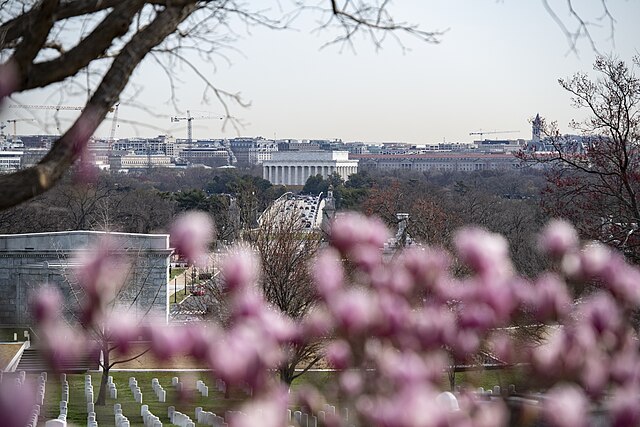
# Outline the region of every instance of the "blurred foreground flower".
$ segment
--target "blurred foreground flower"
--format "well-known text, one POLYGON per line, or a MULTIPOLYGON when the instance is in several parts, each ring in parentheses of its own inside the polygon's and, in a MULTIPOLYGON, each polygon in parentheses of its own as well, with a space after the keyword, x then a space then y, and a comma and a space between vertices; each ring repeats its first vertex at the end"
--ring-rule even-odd
MULTIPOLYGON (((169 328, 154 321, 140 326, 121 320, 98 324, 108 330, 114 343, 126 348, 139 335, 148 340, 151 353, 162 360, 185 353, 203 362, 230 387, 251 388, 251 399, 227 420, 231 426, 259 425, 286 426, 286 408, 295 401, 316 415, 323 410, 325 426, 502 426, 512 422, 504 393, 489 396, 468 389, 442 394, 445 376, 454 386, 456 366, 480 370, 486 358, 505 368, 515 366, 543 396, 531 412, 540 414, 550 426, 573 427, 589 425, 592 408, 606 408, 614 426, 632 426, 639 421, 640 348, 631 314, 640 307, 640 271, 600 244, 580 248, 574 230, 564 222, 550 223, 540 239, 540 247, 557 261, 555 270, 530 279, 518 276, 509 258, 509 248, 503 237, 478 228, 465 228, 456 233, 455 246, 458 258, 470 268, 469 275, 455 274, 449 269, 455 256, 439 248, 414 247, 387 258, 382 252, 388 233, 378 220, 351 213, 333 223, 330 247, 323 249, 310 266, 318 296, 305 317, 293 320, 268 303, 260 285, 260 265, 254 251, 245 246, 232 248, 221 264, 221 293, 227 298, 225 325, 169 328), (334 383, 320 390, 309 384, 289 398, 288 391, 275 381, 273 372, 281 367, 297 346, 321 338, 326 362, 337 371, 334 383), (345 414, 322 409, 330 402, 339 402, 345 414), (570 289, 578 289, 583 295, 575 301, 570 289), (541 332, 528 341, 530 328, 541 332)), ((205 214, 188 214, 177 219, 171 240, 193 263, 202 260, 212 235, 210 222, 205 214)), ((96 311, 113 288, 113 262, 108 253, 97 250, 77 272, 89 295, 89 312, 96 311)), ((73 346, 92 346, 84 334, 75 335, 57 322, 59 296, 49 290, 33 300, 34 313, 50 341, 75 339, 73 346)), ((90 327, 106 319, 96 315, 87 317, 90 327)), ((52 343, 56 354, 69 357, 52 343)))

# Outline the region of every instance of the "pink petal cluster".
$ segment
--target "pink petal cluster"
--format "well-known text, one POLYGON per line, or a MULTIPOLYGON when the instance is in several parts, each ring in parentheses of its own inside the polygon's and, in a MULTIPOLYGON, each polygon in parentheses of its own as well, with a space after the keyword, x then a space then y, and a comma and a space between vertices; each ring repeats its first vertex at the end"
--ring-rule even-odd
MULTIPOLYGON (((184 353, 204 362, 231 387, 251 387, 253 394, 240 413, 228 419, 231 426, 286 424, 284 415, 289 404, 298 404, 315 413, 326 403, 339 400, 350 412, 350 421, 327 412, 325 426, 363 425, 392 427, 433 426, 502 426, 511 422, 503 395, 489 397, 464 389, 454 395, 442 394, 444 376, 456 365, 476 365, 489 354, 502 363, 517 364, 541 393, 535 414, 550 426, 573 427, 588 425, 593 408, 605 408, 614 426, 636 426, 640 417, 640 346, 631 316, 640 305, 640 270, 604 246, 591 243, 581 248, 574 231, 565 222, 554 222, 544 229, 539 246, 556 261, 553 270, 532 278, 521 277, 514 271, 505 238, 478 228, 461 229, 454 238, 455 255, 438 248, 413 247, 388 257, 381 250, 389 234, 379 221, 357 214, 348 214, 336 220, 331 229, 330 246, 321 251, 310 266, 318 298, 306 317, 294 321, 267 302, 260 286, 260 266, 255 252, 247 247, 233 248, 221 263, 221 288, 228 302, 228 318, 224 327, 213 324, 170 328, 152 323, 126 326, 128 322, 111 320, 105 324, 112 341, 125 348, 140 335, 150 342, 152 353, 163 360, 184 353), (290 396, 274 379, 273 372, 288 358, 288 347, 322 340, 325 361, 335 369, 336 382, 322 393, 310 384, 290 396), (540 342, 525 341, 512 332, 516 324, 541 330, 540 342), (453 273, 456 258, 470 268, 468 274, 453 273)), ((178 219, 172 240, 192 261, 207 249, 206 220, 185 216, 178 219)), ((112 289, 100 281, 108 272, 108 254, 103 260, 88 258, 86 266, 79 270, 88 294, 102 295, 112 289)), ((43 326, 56 325, 58 296, 48 291, 33 299, 34 315, 43 326)), ((44 336, 57 339, 70 331, 54 328, 44 336)), ((105 318, 90 316, 94 326, 105 318)), ((88 301, 99 306, 101 296, 88 301)))
POLYGON ((207 213, 194 211, 180 215, 173 224, 170 231, 170 245, 175 248, 176 252, 186 258, 188 262, 200 268, 206 267, 208 263, 208 249, 215 236, 215 228, 211 218, 207 213))

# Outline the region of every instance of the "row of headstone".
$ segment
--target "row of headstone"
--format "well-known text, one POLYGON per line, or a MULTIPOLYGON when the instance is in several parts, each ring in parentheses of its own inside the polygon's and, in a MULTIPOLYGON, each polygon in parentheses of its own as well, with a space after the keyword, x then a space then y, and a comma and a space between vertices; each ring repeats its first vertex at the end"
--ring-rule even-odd
POLYGON ((127 417, 125 416, 124 415, 122 411, 121 404, 117 403, 114 406, 115 426, 118 427, 130 427, 130 423, 127 417))
POLYGON ((226 423, 224 418, 215 414, 214 412, 204 411, 202 407, 195 407, 195 417, 198 424, 203 424, 208 425, 214 427, 227 427, 227 423, 226 423))
POLYGON ((310 415, 306 413, 299 411, 294 411, 288 410, 288 422, 290 423, 295 420, 296 425, 300 427, 318 427, 319 423, 319 417, 321 413, 323 422, 326 415, 324 411, 319 411, 318 416, 314 415, 310 415))
POLYGON ((163 403, 166 402, 166 392, 160 384, 158 379, 153 377, 152 382, 152 387, 159 401, 163 403))
POLYGON ((143 418, 143 422, 145 427, 162 427, 162 423, 159 417, 155 416, 148 408, 148 405, 141 405, 141 415, 143 418))
POLYGON ((94 406, 93 402, 94 400, 93 387, 91 377, 91 375, 85 375, 84 391, 87 404, 87 412, 89 413, 94 412, 94 406))
POLYGON ((95 412, 91 411, 89 413, 88 411, 87 422, 87 427, 98 427, 98 423, 96 417, 97 417, 95 412))
MULTIPOLYGON (((40 415, 40 409, 44 402, 44 397, 46 380, 47 376, 46 372, 43 372, 38 378, 38 391, 37 402, 33 406, 27 426, 28 427, 36 427, 38 423, 38 419, 40 415)), ((26 379, 26 373, 23 371, 21 371, 16 379, 16 384, 20 387, 24 386, 26 379)))
POLYGON ((36 427, 38 424, 38 419, 40 415, 40 411, 41 405, 35 404, 32 411, 31 416, 27 425, 27 427, 36 427))
MULTIPOLYGON (((503 392, 500 386, 496 385, 491 389, 486 390, 482 387, 476 388, 476 394, 484 396, 501 396, 503 392)), ((516 389, 514 384, 510 384, 507 391, 507 395, 511 395, 516 394, 516 389)), ((461 388, 456 386, 456 391, 460 392, 461 388)))
POLYGON ((66 418, 68 411, 68 402, 63 400, 61 400, 59 404, 60 410, 59 415, 64 415, 66 418))
POLYGON ((200 392, 203 397, 208 397, 209 389, 209 387, 205 385, 205 384, 202 380, 198 380, 196 383, 196 387, 198 391, 199 392, 200 392))
POLYGON ((69 384, 66 378, 66 374, 62 372, 61 377, 61 388, 62 386, 61 401, 68 403, 69 401, 69 384))
POLYGON ((195 427, 195 424, 188 415, 182 413, 178 411, 176 411, 174 406, 168 406, 168 418, 170 419, 171 423, 177 426, 182 427, 195 427))
POLYGON ((113 381, 113 377, 112 376, 108 376, 107 382, 107 386, 109 390, 109 395, 111 399, 117 399, 117 389, 116 385, 113 381))
POLYGON ((130 388, 135 400, 137 403, 142 404, 142 393, 140 388, 137 383, 137 381, 134 377, 130 377, 129 380, 129 384, 130 388))
POLYGON ((243 392, 249 396, 252 396, 253 394, 253 390, 250 386, 246 385, 243 385, 242 388, 243 392))
POLYGON ((226 393, 226 384, 223 380, 219 379, 216 379, 216 387, 217 391, 224 393, 226 393))
POLYGON ((184 384, 180 381, 178 377, 172 377, 172 386, 179 392, 183 390, 184 384))
POLYGON ((38 384, 37 403, 41 406, 45 405, 44 404, 44 400, 46 387, 47 376, 47 372, 42 372, 40 376, 38 378, 38 384))
MULTIPOLYGON (((287 410, 287 418, 289 423, 295 423, 296 426, 303 427, 317 427, 320 425, 324 425, 328 414, 337 415, 336 409, 334 405, 325 404, 322 410, 318 411, 315 415, 306 413, 301 411, 295 411, 287 410)), ((345 423, 349 421, 349 413, 348 408, 343 408, 340 415, 345 423)))

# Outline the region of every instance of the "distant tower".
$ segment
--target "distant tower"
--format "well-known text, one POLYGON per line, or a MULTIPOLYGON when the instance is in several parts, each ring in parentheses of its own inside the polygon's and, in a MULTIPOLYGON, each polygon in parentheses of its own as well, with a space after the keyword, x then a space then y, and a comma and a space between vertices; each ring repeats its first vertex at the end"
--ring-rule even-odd
POLYGON ((325 233, 329 234, 331 222, 335 215, 336 209, 335 204, 335 200, 333 196, 333 187, 331 184, 328 189, 327 195, 325 199, 325 205, 323 210, 323 214, 321 228, 325 233))
POLYGON ((541 138, 542 124, 542 120, 540 117, 538 113, 532 123, 532 141, 535 145, 539 145, 541 138))

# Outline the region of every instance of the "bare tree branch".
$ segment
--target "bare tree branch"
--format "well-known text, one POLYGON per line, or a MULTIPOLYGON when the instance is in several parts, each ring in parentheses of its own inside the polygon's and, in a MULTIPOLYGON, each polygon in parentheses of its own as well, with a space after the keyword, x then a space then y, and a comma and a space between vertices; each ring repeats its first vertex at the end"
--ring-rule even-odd
POLYGON ((80 156, 85 143, 105 117, 110 108, 117 102, 118 97, 126 85, 133 71, 149 51, 175 30, 180 23, 195 9, 195 4, 181 8, 168 8, 158 14, 151 24, 133 36, 114 60, 109 70, 85 109, 70 129, 56 142, 51 150, 36 166, 8 175, 0 176, 0 210, 15 205, 47 190, 57 182, 72 163, 80 156))

